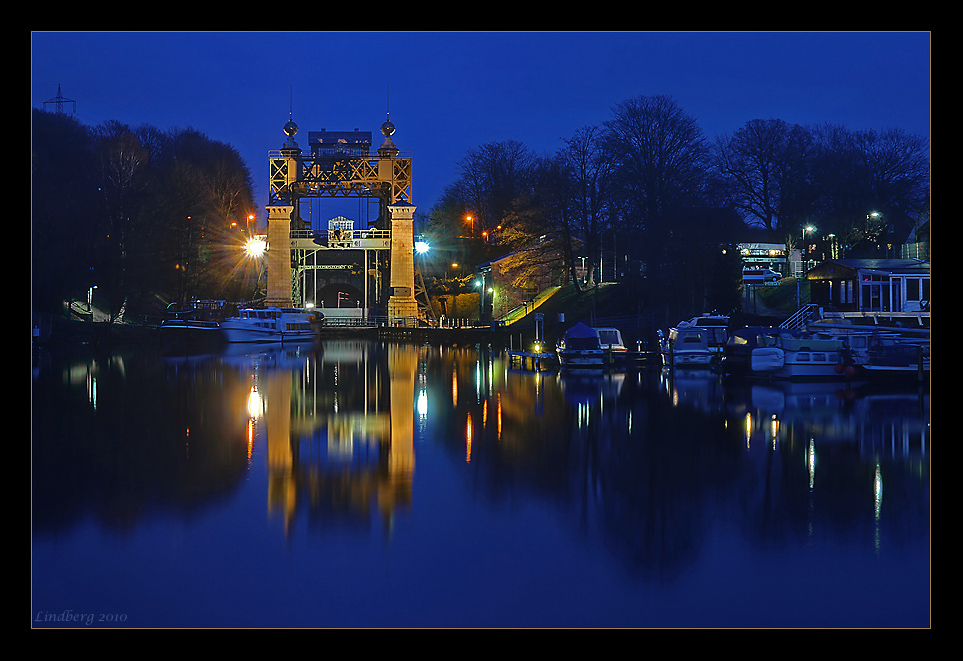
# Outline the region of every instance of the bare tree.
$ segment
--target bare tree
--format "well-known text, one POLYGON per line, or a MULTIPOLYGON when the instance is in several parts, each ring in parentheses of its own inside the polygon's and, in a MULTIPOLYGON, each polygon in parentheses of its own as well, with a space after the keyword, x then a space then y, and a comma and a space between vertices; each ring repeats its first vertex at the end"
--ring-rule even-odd
POLYGON ((465 206, 474 211, 476 223, 473 231, 476 236, 484 230, 490 230, 500 224, 518 197, 528 191, 535 159, 534 154, 521 143, 515 140, 488 143, 470 151, 463 160, 458 163, 460 178, 458 189, 464 197, 465 206))
POLYGON ((756 119, 748 122, 732 135, 719 137, 715 144, 715 165, 726 187, 733 207, 743 215, 750 224, 760 224, 769 231, 774 240, 780 240, 797 226, 813 201, 812 178, 813 139, 805 128, 776 119, 764 120, 756 119))
POLYGON ((617 213, 622 243, 635 243, 634 252, 639 255, 646 279, 653 292, 664 292, 672 277, 671 267, 666 250, 671 240, 671 216, 676 210, 696 205, 703 199, 706 191, 709 153, 707 142, 695 119, 683 112, 669 96, 631 98, 615 106, 613 119, 605 123, 607 148, 617 164, 616 193, 612 202, 617 213))
POLYGON ((592 257, 586 261, 588 269, 587 282, 595 283, 595 266, 599 263, 593 256, 600 254, 603 231, 611 228, 613 194, 617 169, 615 155, 611 153, 612 142, 604 139, 602 130, 598 127, 586 126, 581 128, 569 139, 565 141, 566 147, 560 155, 568 176, 567 204, 563 227, 567 240, 573 281, 578 282, 575 269, 574 240, 580 240, 583 253, 592 257))
POLYGON ((110 121, 103 124, 97 132, 100 146, 100 190, 103 196, 104 210, 101 220, 99 242, 103 250, 101 276, 110 285, 103 288, 102 299, 108 300, 110 317, 122 315, 127 300, 130 283, 128 277, 136 257, 130 249, 134 240, 142 204, 146 169, 148 161, 147 155, 136 136, 128 126, 115 121, 110 121))
POLYGON ((813 214, 820 218, 822 234, 833 232, 845 244, 851 245, 861 240, 876 241, 886 228, 879 226, 879 218, 885 218, 889 224, 903 218, 910 224, 927 213, 929 201, 929 157, 927 140, 898 129, 890 129, 879 132, 872 130, 851 130, 842 126, 826 124, 814 129, 818 150, 815 159, 815 186, 819 196, 812 206, 813 214))
POLYGON ((709 152, 707 142, 695 119, 684 112, 670 96, 628 98, 614 107, 614 118, 606 122, 610 153, 618 155, 620 187, 633 203, 637 222, 643 226, 656 219, 668 209, 701 199, 705 183, 709 152))

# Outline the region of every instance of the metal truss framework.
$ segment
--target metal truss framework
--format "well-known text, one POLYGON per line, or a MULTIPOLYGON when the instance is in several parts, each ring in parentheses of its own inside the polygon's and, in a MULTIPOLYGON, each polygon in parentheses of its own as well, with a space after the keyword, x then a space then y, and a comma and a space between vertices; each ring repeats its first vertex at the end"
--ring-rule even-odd
POLYGON ((306 197, 377 197, 385 204, 403 203, 411 204, 412 161, 411 157, 320 158, 315 161, 308 159, 298 160, 282 156, 282 152, 273 152, 269 154, 270 166, 270 193, 272 204, 282 200, 291 201, 306 197), (290 172, 291 166, 299 166, 299 172, 295 174, 290 172))

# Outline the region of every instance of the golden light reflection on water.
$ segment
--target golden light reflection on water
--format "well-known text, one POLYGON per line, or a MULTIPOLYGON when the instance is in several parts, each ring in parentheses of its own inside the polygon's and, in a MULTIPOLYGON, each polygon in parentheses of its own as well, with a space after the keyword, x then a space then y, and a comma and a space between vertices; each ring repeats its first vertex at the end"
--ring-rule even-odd
MULTIPOLYGON (((512 371, 500 357, 474 348, 443 348, 345 342, 327 343, 316 351, 262 350, 170 367, 183 384, 168 416, 176 430, 177 455, 194 467, 213 456, 225 464, 215 469, 240 479, 264 460, 267 470, 267 511, 291 531, 300 517, 324 517, 336 512, 358 517, 382 516, 387 520, 410 506, 416 463, 416 439, 429 434, 463 463, 508 466, 553 456, 560 444, 601 443, 601 447, 633 452, 651 443, 650 403, 643 398, 619 402, 625 378, 605 378, 580 382, 552 374, 512 371), (231 415, 215 410, 229 404, 231 415)), ((832 448, 858 441, 860 454, 929 446, 929 422, 883 423, 895 398, 863 398, 764 384, 746 391, 756 402, 749 407, 730 394, 717 424, 745 457, 786 456, 795 479, 812 494, 825 494, 832 448), (819 481, 816 477, 817 459, 821 460, 819 481)), ((126 378, 122 363, 90 361, 72 364, 58 374, 97 412, 115 398, 112 380, 126 378)), ((682 414, 685 420, 701 419, 723 410, 713 395, 716 381, 676 378, 662 382, 660 400, 671 409, 697 408, 700 415, 682 414)), ((882 489, 885 466, 879 466, 871 486, 868 469, 859 488, 864 497, 872 493, 874 519, 883 520, 882 489)), ((926 458, 912 464, 921 481, 927 478, 926 458)), ((676 433, 674 443, 696 442, 676 433)))

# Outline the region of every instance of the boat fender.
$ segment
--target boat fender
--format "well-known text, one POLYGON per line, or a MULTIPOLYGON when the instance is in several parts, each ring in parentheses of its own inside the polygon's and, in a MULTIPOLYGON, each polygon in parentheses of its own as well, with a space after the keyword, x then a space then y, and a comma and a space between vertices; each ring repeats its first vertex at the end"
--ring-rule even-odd
POLYGON ((778 370, 784 366, 785 359, 783 350, 776 347, 765 347, 754 349, 751 354, 751 370, 757 372, 762 372, 778 370))

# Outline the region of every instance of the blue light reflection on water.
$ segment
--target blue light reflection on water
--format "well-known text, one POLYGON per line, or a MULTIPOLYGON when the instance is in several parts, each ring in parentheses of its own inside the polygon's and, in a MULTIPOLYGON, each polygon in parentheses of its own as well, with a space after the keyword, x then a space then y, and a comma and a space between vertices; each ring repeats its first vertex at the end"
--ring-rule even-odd
POLYGON ((64 614, 123 615, 123 621, 95 622, 88 626, 187 627, 402 627, 929 626, 929 397, 916 391, 731 383, 703 374, 645 372, 596 381, 509 371, 501 356, 478 350, 352 343, 271 351, 230 350, 222 355, 157 357, 150 353, 48 359, 34 378, 33 626, 79 626, 56 620, 64 614), (247 403, 253 389, 264 403, 252 416, 247 403))

